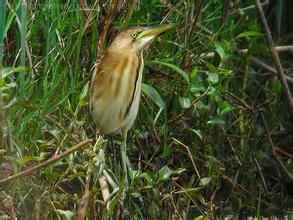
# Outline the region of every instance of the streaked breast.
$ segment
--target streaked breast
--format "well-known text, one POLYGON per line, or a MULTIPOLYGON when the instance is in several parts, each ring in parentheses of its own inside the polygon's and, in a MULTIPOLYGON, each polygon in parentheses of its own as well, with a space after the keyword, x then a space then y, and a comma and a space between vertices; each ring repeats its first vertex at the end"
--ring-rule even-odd
POLYGON ((107 134, 120 132, 123 123, 129 115, 131 107, 135 99, 139 72, 139 57, 135 54, 127 54, 127 56, 119 56, 106 53, 101 62, 96 68, 93 73, 90 85, 90 109, 92 117, 97 127, 102 133, 107 134))

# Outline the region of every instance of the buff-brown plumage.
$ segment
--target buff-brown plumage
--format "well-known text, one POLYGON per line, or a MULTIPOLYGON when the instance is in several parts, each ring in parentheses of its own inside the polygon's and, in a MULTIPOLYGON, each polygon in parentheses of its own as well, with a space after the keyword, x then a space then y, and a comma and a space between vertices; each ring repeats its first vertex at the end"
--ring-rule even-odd
POLYGON ((143 67, 143 51, 150 43, 156 35, 171 28, 171 25, 151 29, 143 27, 133 27, 120 32, 113 41, 102 57, 101 61, 99 63, 95 68, 92 74, 89 92, 89 101, 91 116, 98 130, 104 134, 114 134, 121 133, 125 140, 128 131, 131 127, 137 115, 141 92, 141 86, 143 67))
POLYGON ((127 168, 126 143, 127 133, 133 124, 136 118, 140 102, 142 75, 144 63, 143 58, 143 51, 151 42, 155 36, 173 27, 172 25, 166 25, 156 28, 133 27, 120 32, 113 41, 102 57, 101 61, 95 68, 92 74, 89 91, 89 104, 91 116, 96 126, 98 132, 105 134, 121 134, 124 140, 120 145, 121 159, 123 170, 126 176, 127 183, 127 168))

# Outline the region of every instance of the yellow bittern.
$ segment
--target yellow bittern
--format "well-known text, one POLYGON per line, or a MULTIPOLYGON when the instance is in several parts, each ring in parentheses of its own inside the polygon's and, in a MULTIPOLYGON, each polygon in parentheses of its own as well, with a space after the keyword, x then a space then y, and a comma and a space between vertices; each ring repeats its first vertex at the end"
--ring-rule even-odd
POLYGON ((144 65, 143 52, 155 37, 159 34, 172 28, 174 25, 166 25, 155 28, 137 27, 132 27, 122 31, 116 36, 102 57, 100 62, 95 68, 92 74, 89 92, 89 105, 92 118, 96 126, 97 130, 103 134, 121 134, 123 139, 121 146, 121 157, 123 169, 127 179, 126 152, 126 142, 127 134, 136 119, 140 101, 141 91, 142 74, 144 65))

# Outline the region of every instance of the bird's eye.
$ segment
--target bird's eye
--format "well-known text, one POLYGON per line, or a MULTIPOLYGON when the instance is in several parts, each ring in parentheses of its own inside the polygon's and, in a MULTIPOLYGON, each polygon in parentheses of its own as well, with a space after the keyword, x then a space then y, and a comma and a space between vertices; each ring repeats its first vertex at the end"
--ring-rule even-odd
POLYGON ((135 39, 138 35, 138 33, 136 32, 132 33, 131 36, 135 39))

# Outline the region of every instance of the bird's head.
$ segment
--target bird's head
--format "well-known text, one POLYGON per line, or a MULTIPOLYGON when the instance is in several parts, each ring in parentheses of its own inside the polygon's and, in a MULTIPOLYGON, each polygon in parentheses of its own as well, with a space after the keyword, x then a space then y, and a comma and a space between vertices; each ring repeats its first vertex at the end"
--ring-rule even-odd
POLYGON ((120 32, 115 38, 111 44, 109 48, 109 49, 114 51, 116 52, 121 51, 119 52, 132 51, 138 53, 139 53, 147 47, 156 36, 174 27, 174 25, 170 24, 169 25, 165 25, 157 27, 150 28, 142 27, 131 27, 120 32))

